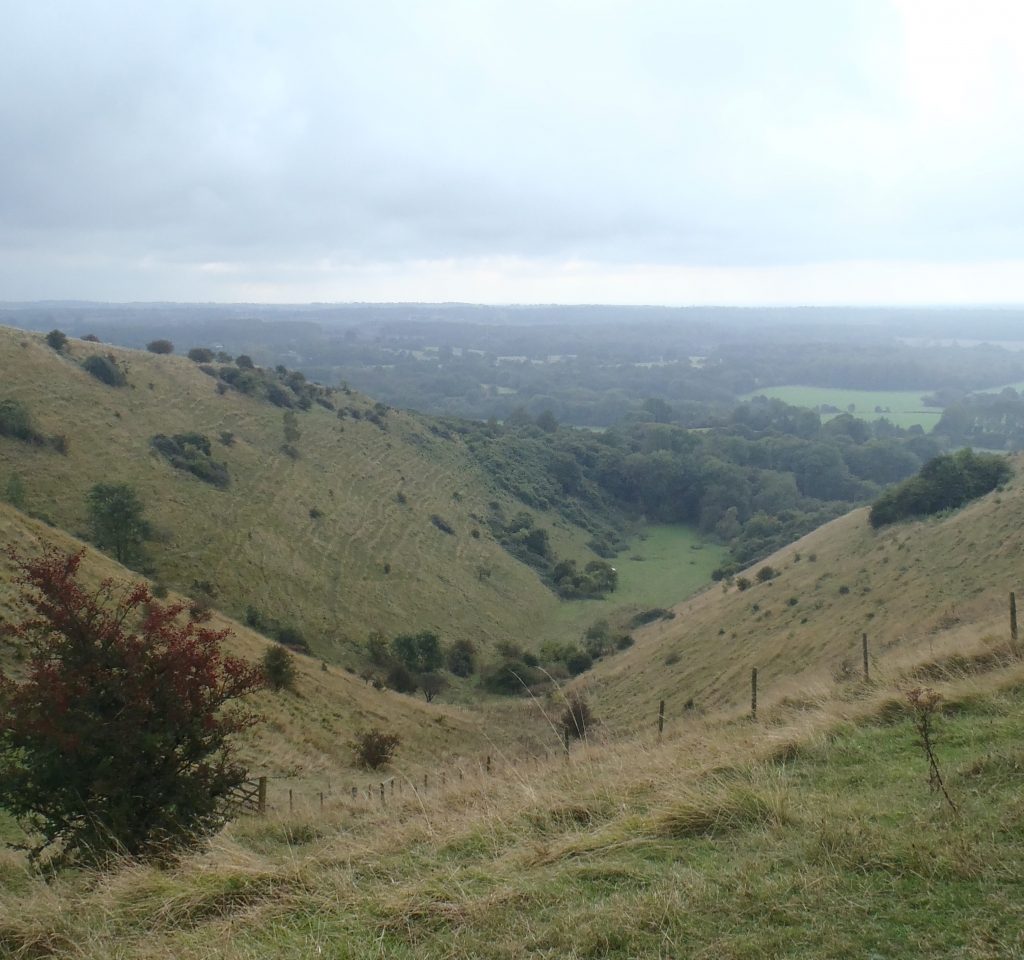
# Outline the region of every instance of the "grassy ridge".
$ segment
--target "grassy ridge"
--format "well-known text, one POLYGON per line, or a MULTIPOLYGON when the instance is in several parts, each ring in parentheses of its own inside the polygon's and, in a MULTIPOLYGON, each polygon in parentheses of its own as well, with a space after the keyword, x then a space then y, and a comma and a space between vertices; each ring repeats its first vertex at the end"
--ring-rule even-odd
POLYGON ((715 586, 674 608, 677 617, 637 630, 635 647, 597 666, 585 682, 603 704, 603 713, 622 730, 648 721, 661 697, 667 699, 670 716, 681 716, 690 697, 698 709, 740 708, 749 703, 749 671, 757 666, 761 690, 800 697, 809 676, 859 669, 861 634, 867 631, 874 656, 918 656, 920 650, 954 652, 965 637, 987 635, 1003 639, 1007 630, 1007 593, 1021 588, 1019 558, 1024 547, 1024 459, 1012 460, 1016 474, 1004 490, 996 491, 949 515, 873 531, 863 508, 822 527, 744 572, 751 588, 715 586), (767 564, 779 575, 765 583, 757 583, 755 572, 767 564))
MULTIPOLYGON (((268 617, 300 627, 320 654, 344 661, 370 630, 434 629, 447 638, 463 637, 484 643, 539 634, 558 603, 530 569, 515 561, 491 538, 484 521, 492 500, 520 510, 491 488, 459 440, 434 436, 423 419, 397 411, 387 412, 384 429, 365 419, 341 419, 319 406, 297 414, 299 460, 284 455, 282 409, 233 391, 218 396, 215 382, 188 360, 71 341, 72 357, 57 355, 38 336, 0 327, 1 394, 25 403, 40 431, 70 436, 68 456, 0 436, 0 482, 17 473, 27 492, 27 508, 74 532, 85 529, 84 494, 94 482, 129 482, 139 491, 148 517, 165 537, 150 547, 160 580, 189 592, 195 579, 213 583, 217 604, 239 617, 250 604, 268 617), (232 485, 223 491, 171 466, 149 448, 152 436, 200 432, 214 440, 214 458, 226 462, 232 485), (77 361, 93 353, 112 353, 127 371, 130 387, 113 390, 84 372, 77 361), (232 446, 215 442, 223 430, 235 434, 232 446), (445 534, 430 518, 441 517, 455 532, 445 534)), ((585 536, 541 515, 557 551, 586 559, 585 536)), ((368 411, 373 406, 365 397, 338 395, 339 403, 368 411)))

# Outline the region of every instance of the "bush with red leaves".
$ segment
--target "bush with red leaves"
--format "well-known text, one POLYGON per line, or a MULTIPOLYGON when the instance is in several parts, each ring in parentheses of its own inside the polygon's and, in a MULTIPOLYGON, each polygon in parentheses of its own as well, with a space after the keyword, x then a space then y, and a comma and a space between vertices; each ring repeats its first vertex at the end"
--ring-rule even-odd
POLYGON ((222 826, 227 816, 225 796, 245 778, 245 770, 233 760, 228 739, 257 719, 235 702, 265 684, 259 667, 220 652, 227 631, 212 631, 188 619, 183 604, 159 604, 144 584, 115 586, 110 580, 89 591, 77 581, 83 555, 53 551, 29 560, 10 553, 20 566, 24 620, 1 625, 10 639, 21 645, 28 659, 27 676, 19 683, 0 673, 0 805, 14 814, 38 841, 29 851, 34 860, 50 849, 56 851, 53 863, 101 862, 114 855, 157 859, 196 844, 222 826))

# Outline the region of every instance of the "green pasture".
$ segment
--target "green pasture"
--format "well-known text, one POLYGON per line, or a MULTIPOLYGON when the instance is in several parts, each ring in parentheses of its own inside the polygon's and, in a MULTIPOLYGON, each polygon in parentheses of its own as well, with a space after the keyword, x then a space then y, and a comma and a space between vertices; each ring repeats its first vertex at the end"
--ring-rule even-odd
MULTIPOLYGON (((871 421, 884 417, 900 427, 906 428, 919 423, 927 432, 934 428, 941 416, 941 409, 924 407, 920 398, 929 391, 920 390, 908 391, 879 391, 787 385, 760 389, 741 398, 747 401, 755 396, 764 396, 780 400, 791 405, 813 409, 823 405, 832 405, 842 412, 851 412, 859 418, 871 421)), ((823 419, 828 419, 835 414, 823 414, 823 419)))
POLYGON ((647 526, 632 542, 629 548, 612 561, 618 572, 618 589, 603 600, 571 601, 560 604, 556 615, 558 626, 581 630, 600 619, 614 617, 617 612, 671 606, 689 597, 710 583, 711 572, 723 562, 728 550, 720 545, 708 542, 692 527, 677 524, 647 526))

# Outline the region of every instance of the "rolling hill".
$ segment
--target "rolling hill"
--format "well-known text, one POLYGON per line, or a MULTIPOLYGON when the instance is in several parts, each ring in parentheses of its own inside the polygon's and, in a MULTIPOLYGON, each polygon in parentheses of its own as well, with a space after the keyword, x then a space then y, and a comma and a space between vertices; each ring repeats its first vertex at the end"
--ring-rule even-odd
MULTIPOLYGON (((486 522, 496 508, 511 514, 524 508, 494 488, 457 437, 412 414, 386 409, 357 394, 339 392, 323 406, 286 410, 264 399, 227 388, 189 360, 74 340, 59 354, 38 335, 0 327, 0 400, 18 401, 41 436, 64 436, 67 452, 0 435, 0 484, 18 478, 26 510, 76 534, 86 532, 85 493, 97 482, 130 484, 139 494, 157 537, 148 547, 155 579, 189 594, 205 593, 214 604, 240 619, 250 607, 262 618, 299 628, 316 654, 336 662, 358 662, 357 650, 369 632, 436 631, 446 640, 464 638, 486 646, 502 641, 545 636, 559 603, 530 567, 512 558, 494 539, 486 522), (226 485, 216 486, 174 466, 152 446, 153 437, 195 434, 211 443, 210 460, 226 469, 226 485), (83 370, 83 360, 108 355, 127 377, 126 387, 110 387, 83 370), (290 433, 285 434, 285 414, 291 414, 290 433)), ((592 560, 585 532, 555 517, 534 511, 560 555, 592 560)))

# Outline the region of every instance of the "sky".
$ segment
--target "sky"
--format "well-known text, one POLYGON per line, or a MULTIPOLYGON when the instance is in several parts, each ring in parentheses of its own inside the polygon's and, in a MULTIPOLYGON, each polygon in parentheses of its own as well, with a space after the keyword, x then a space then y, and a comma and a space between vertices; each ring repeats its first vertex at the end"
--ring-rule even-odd
POLYGON ((901 304, 1024 303, 1024 6, 1019 0, 540 0, 184 0, 145 4, 132 0, 13 0, 5 5, 0 70, 0 300, 68 299, 278 302, 459 301, 488 303, 901 304))

